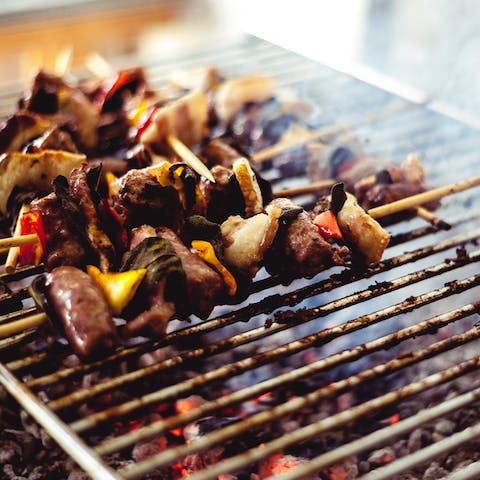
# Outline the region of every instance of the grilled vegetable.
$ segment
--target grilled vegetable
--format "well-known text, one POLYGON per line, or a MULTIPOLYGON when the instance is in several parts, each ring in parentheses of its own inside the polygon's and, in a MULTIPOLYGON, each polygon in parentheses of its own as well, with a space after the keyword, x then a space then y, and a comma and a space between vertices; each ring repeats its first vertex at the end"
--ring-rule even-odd
POLYGON ((133 298, 147 271, 146 269, 133 270, 122 272, 111 272, 103 273, 96 267, 92 265, 87 265, 87 272, 102 290, 111 308, 114 315, 119 315, 125 308, 133 298))

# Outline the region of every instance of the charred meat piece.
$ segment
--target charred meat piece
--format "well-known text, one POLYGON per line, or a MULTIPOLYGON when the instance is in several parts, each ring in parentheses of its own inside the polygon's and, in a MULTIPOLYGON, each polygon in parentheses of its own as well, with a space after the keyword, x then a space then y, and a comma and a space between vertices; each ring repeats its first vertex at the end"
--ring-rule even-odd
POLYGON ((4 121, 0 127, 0 153, 9 152, 21 151, 24 146, 30 141, 42 135, 54 125, 53 121, 31 112, 25 110, 21 110, 16 113, 4 121))
POLYGON ((175 252, 182 264, 183 269, 185 273, 186 287, 186 294, 181 304, 177 303, 177 311, 181 314, 186 315, 193 313, 201 318, 206 318, 211 312, 214 306, 221 304, 226 296, 225 288, 223 280, 221 276, 187 248, 176 234, 167 228, 159 227, 156 233, 162 238, 169 241, 175 252))
POLYGON ((69 133, 57 127, 55 127, 48 130, 42 135, 31 142, 27 147, 27 151, 32 153, 47 149, 52 150, 60 150, 73 153, 79 153, 79 152, 69 133))
POLYGON ((146 225, 132 230, 131 249, 127 254, 122 269, 124 271, 145 268, 147 273, 136 295, 126 313, 131 319, 125 327, 123 332, 124 336, 144 335, 149 336, 160 336, 164 334, 169 320, 175 312, 175 302, 179 302, 184 298, 185 286, 185 275, 182 264, 170 242, 166 239, 158 237, 154 228, 146 225), (148 299, 148 305, 145 305, 145 299, 148 299))
POLYGON ((56 267, 65 266, 71 266, 80 267, 86 263, 88 256, 83 240, 71 226, 67 216, 63 212, 61 203, 55 193, 52 193, 42 199, 34 200, 31 204, 31 209, 40 211, 46 235, 46 250, 44 253, 44 262, 47 270, 51 270, 56 267))
POLYGON ((280 226, 272 248, 265 257, 265 265, 268 272, 272 274, 278 274, 284 276, 287 280, 296 277, 304 277, 311 278, 327 267, 337 264, 344 264, 341 255, 345 253, 343 249, 335 250, 320 234, 317 227, 313 224, 310 216, 306 211, 294 204, 291 200, 284 198, 277 198, 272 201, 266 209, 279 208, 282 212, 279 219, 280 226))
POLYGON ((9 196, 13 189, 17 187, 29 190, 48 193, 52 190, 51 185, 53 181, 57 176, 62 175, 68 178, 72 169, 80 166, 85 160, 85 156, 81 154, 74 154, 67 152, 51 150, 44 150, 37 153, 25 153, 13 152, 5 154, 0 157, 0 212, 4 214, 7 213, 6 209, 9 196))
POLYGON ((202 148, 201 154, 207 166, 211 168, 216 165, 222 166, 228 169, 231 169, 234 161, 243 156, 235 149, 219 138, 214 138, 206 143, 202 148))
POLYGON ((210 170, 216 182, 214 184, 202 176, 199 186, 201 191, 205 199, 206 207, 206 218, 216 223, 221 223, 231 215, 239 215, 243 213, 245 206, 241 190, 231 170, 220 165, 216 165, 210 170))
POLYGON ((98 140, 97 128, 99 115, 95 106, 80 88, 69 86, 61 77, 40 71, 35 78, 30 93, 22 102, 25 108, 31 112, 35 112, 55 124, 65 129, 71 134, 72 138, 81 151, 92 151, 97 146, 98 140))
POLYGON ((79 269, 69 266, 63 266, 55 269, 46 275, 46 286, 49 302, 62 326, 66 336, 76 353, 83 358, 88 358, 105 354, 113 349, 116 345, 118 340, 117 331, 107 302, 102 292, 89 275, 79 269))
POLYGON ((115 250, 111 241, 101 227, 96 207, 92 197, 94 192, 89 184, 88 173, 88 168, 85 163, 80 168, 74 169, 71 173, 69 185, 71 197, 77 202, 83 215, 86 234, 89 241, 93 249, 97 252, 99 260, 99 265, 102 271, 106 272, 115 261, 115 250))
POLYGON ((184 210, 179 198, 178 193, 174 187, 160 185, 156 179, 147 170, 130 170, 127 174, 122 177, 121 184, 118 194, 114 197, 113 206, 118 213, 125 219, 125 228, 131 228, 145 224, 155 226, 167 226, 177 232, 181 231, 185 221, 184 214, 184 210))
POLYGON ((240 77, 232 78, 222 82, 215 93, 214 103, 216 115, 222 123, 227 124, 235 114, 243 108, 247 103, 259 103, 264 102, 273 96, 274 85, 274 81, 273 77, 261 75, 256 76, 240 77))

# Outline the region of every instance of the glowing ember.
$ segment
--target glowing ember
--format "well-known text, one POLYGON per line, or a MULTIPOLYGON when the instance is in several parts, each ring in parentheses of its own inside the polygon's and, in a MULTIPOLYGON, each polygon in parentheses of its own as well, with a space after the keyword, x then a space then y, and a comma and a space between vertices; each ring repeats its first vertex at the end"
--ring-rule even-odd
POLYGON ((173 436, 177 437, 181 437, 183 435, 182 430, 181 428, 175 428, 177 429, 170 430, 170 432, 173 436))
POLYGON ((177 400, 175 404, 175 408, 178 414, 183 414, 191 410, 200 406, 205 403, 205 400, 201 397, 197 395, 192 395, 192 396, 182 399, 177 400))
POLYGON ((259 468, 259 477, 262 479, 286 473, 302 464, 306 462, 306 459, 301 458, 286 454, 278 453, 265 461, 259 468))
POLYGON ((400 414, 398 413, 394 415, 389 419, 389 420, 390 425, 392 425, 399 422, 400 418, 400 414))
POLYGON ((179 463, 174 465, 173 464, 172 468, 174 472, 175 478, 185 478, 189 476, 189 475, 188 471, 184 468, 183 464, 179 463))
POLYGON ((329 467, 328 467, 325 472, 330 480, 347 480, 348 476, 348 472, 346 471, 342 465, 333 465, 329 467))

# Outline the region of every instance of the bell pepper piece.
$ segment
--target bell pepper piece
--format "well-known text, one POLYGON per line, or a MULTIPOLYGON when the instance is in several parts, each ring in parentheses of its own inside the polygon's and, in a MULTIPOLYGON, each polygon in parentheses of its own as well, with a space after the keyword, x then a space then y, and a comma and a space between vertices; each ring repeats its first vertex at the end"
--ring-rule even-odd
POLYGON ((110 272, 102 273, 97 267, 92 265, 87 265, 87 272, 102 290, 111 308, 114 315, 119 315, 133 298, 147 271, 146 269, 131 270, 124 272, 110 272))
POLYGON ((208 264, 215 268, 220 275, 221 275, 228 290, 228 294, 231 296, 235 296, 237 289, 237 284, 235 279, 231 273, 222 265, 216 256, 213 246, 208 242, 201 240, 193 240, 192 243, 192 247, 197 251, 199 256, 208 264))
POLYGON ((317 227, 322 237, 326 239, 334 238, 344 240, 335 215, 330 209, 321 213, 314 218, 313 222, 317 227))
POLYGON ((24 265, 28 264, 33 265, 39 265, 46 247, 46 237, 41 212, 36 210, 32 210, 30 211, 24 212, 20 219, 20 235, 24 235, 36 233, 39 238, 39 242, 31 245, 25 245, 20 247, 19 264, 24 265))
POLYGON ((112 197, 117 194, 120 188, 120 185, 118 181, 118 177, 117 177, 111 172, 106 172, 105 175, 105 179, 107 184, 108 192, 109 197, 112 197))
POLYGON ((137 126, 136 140, 139 141, 139 140, 146 129, 150 126, 154 119, 158 111, 158 107, 154 106, 151 109, 146 111, 144 115, 142 115, 142 118, 137 126))

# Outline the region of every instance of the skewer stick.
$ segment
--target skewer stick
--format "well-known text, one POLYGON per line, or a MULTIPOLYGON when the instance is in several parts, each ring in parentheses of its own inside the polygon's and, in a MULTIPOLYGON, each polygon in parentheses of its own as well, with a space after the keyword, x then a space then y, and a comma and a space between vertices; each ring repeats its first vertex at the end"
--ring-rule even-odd
MULTIPOLYGON (((425 215, 429 221, 433 221, 436 217, 430 212, 422 207, 417 207, 421 204, 440 199, 444 196, 463 191, 476 186, 480 186, 480 177, 475 177, 471 179, 462 181, 415 195, 372 209, 368 212, 372 217, 377 218, 399 212, 399 211, 413 208, 420 211, 420 215, 425 215)), ((23 319, 15 321, 5 325, 0 325, 0 338, 4 338, 11 335, 17 334, 24 330, 36 327, 47 321, 48 317, 45 313, 39 313, 23 319)))
POLYGON ((290 197, 307 193, 309 193, 325 188, 329 188, 333 186, 337 182, 332 179, 325 179, 307 185, 281 190, 274 192, 274 197, 290 197))
POLYGON ((480 185, 480 177, 474 177, 474 178, 457 182, 449 185, 437 188, 401 199, 369 210, 368 213, 374 218, 379 218, 405 210, 409 209, 434 201, 438 200, 445 196, 460 192, 480 185))
POLYGON ((417 216, 425 220, 435 227, 439 229, 446 230, 451 230, 451 225, 435 215, 429 210, 423 207, 419 206, 420 207, 416 207, 415 212, 417 216))
POLYGON ((213 183, 215 183, 215 180, 211 172, 205 164, 180 140, 175 136, 171 134, 166 135, 166 140, 171 149, 195 171, 199 174, 203 176, 213 183))
POLYGON ((35 314, 19 320, 2 325, 0 325, 0 339, 2 339, 29 329, 37 327, 48 321, 48 317, 45 313, 41 312, 42 313, 35 314))
MULTIPOLYGON (((25 236, 20 236, 21 228, 21 223, 20 219, 25 212, 29 210, 29 207, 25 204, 23 204, 19 211, 15 228, 14 233, 15 245, 8 245, 9 241, 4 241, 2 245, 0 240, 0 244, 4 249, 9 248, 9 250, 6 261, 5 266, 5 271, 10 274, 14 272, 16 268, 19 259, 20 253, 20 246, 25 245, 24 240, 30 241, 30 239, 25 239, 25 236)), ((34 244, 39 240, 36 234, 35 234, 34 244)), ((9 240, 8 238, 3 240, 9 240)))
POLYGON ((55 59, 54 70, 55 74, 59 76, 63 76, 67 74, 70 70, 72 61, 73 53, 73 45, 65 45, 58 53, 55 59))

